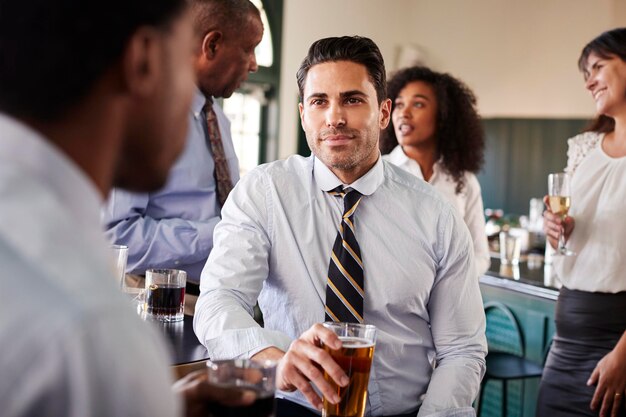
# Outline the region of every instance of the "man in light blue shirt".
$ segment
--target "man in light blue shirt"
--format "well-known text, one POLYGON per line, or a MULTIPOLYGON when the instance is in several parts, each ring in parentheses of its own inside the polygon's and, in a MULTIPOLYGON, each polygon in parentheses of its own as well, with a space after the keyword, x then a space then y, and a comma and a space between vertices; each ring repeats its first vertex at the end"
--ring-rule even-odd
POLYGON ((279 416, 312 415, 321 408, 320 392, 334 402, 339 400, 321 374, 324 369, 342 386, 345 373, 321 348, 321 342, 337 348, 339 340, 319 323, 324 321, 330 255, 344 208, 342 200, 328 192, 338 188, 357 191, 363 196, 353 217, 354 233, 360 249, 364 278, 363 320, 378 327, 378 335, 368 389, 367 414, 374 416, 410 416, 472 414, 471 404, 478 392, 486 355, 485 322, 480 292, 474 273, 473 249, 468 230, 456 212, 432 187, 381 159, 378 149, 379 131, 389 123, 391 102, 386 99, 384 62, 376 45, 366 37, 325 38, 313 44, 298 73, 301 121, 313 154, 310 158, 296 156, 256 168, 239 183, 224 206, 222 222, 215 229, 215 246, 202 273, 201 290, 194 321, 195 332, 213 359, 240 357, 278 360, 279 416), (257 299, 264 314, 264 329, 251 318, 257 299))
POLYGON ((163 186, 168 171, 183 148, 186 131, 186 117, 194 87, 194 70, 191 63, 194 38, 187 0, 111 0, 104 2, 77 2, 73 0, 34 0, 27 2, 0 0, 0 185, 0 342, 0 414, 4 417, 169 417, 207 415, 212 411, 211 401, 225 401, 230 394, 249 405, 255 398, 208 384, 206 372, 189 374, 173 386, 167 342, 156 327, 141 321, 116 283, 111 255, 99 223, 99 209, 113 185, 145 192, 163 186))
MULTIPOLYGON (((258 9, 248 0, 219 1, 215 0, 193 0, 192 5, 196 33, 200 42, 195 62, 197 85, 189 115, 189 128, 185 149, 170 172, 166 185, 159 191, 145 194, 131 193, 115 188, 110 195, 102 216, 108 237, 112 242, 129 246, 128 271, 143 274, 149 267, 182 269, 188 272, 188 280, 198 283, 202 268, 213 246, 213 230, 220 218, 221 207, 217 195, 214 156, 208 143, 207 116, 203 109, 208 97, 230 97, 246 78, 249 72, 256 72, 257 66, 254 50, 262 38, 263 28, 258 9)), ((239 168, 230 133, 230 123, 217 103, 211 103, 216 114, 231 182, 235 183, 239 178, 239 168)))

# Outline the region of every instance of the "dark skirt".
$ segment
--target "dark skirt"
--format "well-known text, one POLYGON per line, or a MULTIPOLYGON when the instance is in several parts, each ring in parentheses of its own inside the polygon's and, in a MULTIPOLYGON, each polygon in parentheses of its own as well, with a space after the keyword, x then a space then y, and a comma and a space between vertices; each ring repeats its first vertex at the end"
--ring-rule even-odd
POLYGON ((589 408, 595 391, 595 386, 587 386, 587 381, 599 360, 612 350, 626 329, 626 291, 614 294, 606 293, 593 293, 568 289, 563 287, 560 292, 555 311, 556 333, 544 369, 540 387, 536 417, 598 416, 599 409, 594 412, 589 408))

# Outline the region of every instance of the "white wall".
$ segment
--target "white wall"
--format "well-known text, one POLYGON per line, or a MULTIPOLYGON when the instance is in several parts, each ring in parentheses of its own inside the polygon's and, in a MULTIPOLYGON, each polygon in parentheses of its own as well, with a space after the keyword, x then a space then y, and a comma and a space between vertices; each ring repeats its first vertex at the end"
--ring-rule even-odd
POLYGON ((404 38, 408 32, 406 26, 395 23, 409 20, 406 15, 413 5, 414 0, 284 0, 284 10, 282 50, 279 145, 279 157, 285 157, 296 152, 297 144, 297 132, 300 128, 297 116, 297 101, 298 93, 295 74, 309 47, 315 40, 329 36, 358 35, 370 37, 376 42, 384 56, 391 55, 397 44, 396 40, 404 38))
POLYGON ((322 37, 356 34, 371 37, 381 49, 389 71, 395 70, 399 50, 404 45, 417 45, 423 53, 426 64, 437 70, 449 72, 465 81, 477 95, 481 114, 485 117, 587 118, 593 115, 593 103, 584 89, 582 78, 576 67, 577 58, 583 45, 603 31, 626 23, 626 5, 620 0, 321 0, 285 0, 282 54, 279 158, 296 152, 298 128, 296 72, 311 43, 322 37))
POLYGON ((426 46, 434 68, 447 71, 462 78, 477 94, 482 116, 527 117, 588 117, 593 111, 592 102, 584 88, 582 77, 576 65, 582 47, 602 31, 612 27, 610 1, 602 0, 591 2, 587 0, 484 0, 472 1, 471 6, 451 7, 459 1, 417 1, 413 11, 414 30, 412 34, 415 41, 426 46))

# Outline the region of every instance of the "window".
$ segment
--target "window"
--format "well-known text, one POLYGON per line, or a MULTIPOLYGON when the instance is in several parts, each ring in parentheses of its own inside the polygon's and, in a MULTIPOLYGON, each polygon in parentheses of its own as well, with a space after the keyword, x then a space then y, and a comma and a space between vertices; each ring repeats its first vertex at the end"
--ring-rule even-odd
POLYGON ((234 146, 239 162, 241 176, 245 175, 247 172, 259 164, 261 126, 261 122, 260 118, 261 114, 262 98, 253 91, 248 92, 236 92, 229 98, 224 101, 223 110, 231 122, 231 132, 234 146))
POLYGON ((250 74, 248 81, 236 92, 230 98, 223 100, 223 110, 231 122, 231 131, 236 154, 239 160, 241 177, 260 163, 276 159, 275 155, 278 124, 278 99, 280 72, 280 41, 282 22, 282 14, 283 0, 251 0, 259 10, 264 28, 263 37, 255 52, 259 68, 258 72, 250 74), (269 142, 274 142, 273 147, 269 142))
POLYGON ((267 16, 267 14, 264 8, 261 0, 251 0, 254 5, 259 9, 264 29, 263 37, 256 49, 255 52, 257 60, 257 65, 265 67, 272 67, 274 58, 272 42, 272 31, 267 16))

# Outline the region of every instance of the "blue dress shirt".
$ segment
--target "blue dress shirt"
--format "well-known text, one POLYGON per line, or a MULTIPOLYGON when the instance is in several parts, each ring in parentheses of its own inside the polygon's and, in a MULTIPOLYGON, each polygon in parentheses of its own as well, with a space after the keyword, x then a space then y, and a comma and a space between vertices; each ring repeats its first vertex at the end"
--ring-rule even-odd
MULTIPOLYGON (((374 416, 408 413, 420 407, 419 415, 470 406, 477 393, 483 372, 486 351, 485 320, 478 283, 474 276, 473 247, 467 228, 458 214, 432 187, 380 158, 375 166, 361 178, 349 185, 364 195, 354 219, 357 237, 363 258, 365 282, 364 322, 377 326, 378 336, 370 380, 367 413, 374 416)), ((275 346, 286 351, 292 341, 314 324, 324 321, 324 303, 330 254, 343 209, 341 200, 327 193, 342 182, 318 159, 295 157, 263 165, 250 172, 235 188, 223 208, 223 219, 215 229, 215 246, 202 273, 200 297, 196 306, 194 325, 196 333, 214 359, 251 356, 265 348, 275 346), (251 316, 257 298, 264 315, 265 328, 259 327, 251 316)), ((311 407, 300 393, 279 393, 283 397, 311 407)))
MULTIPOLYGON (((118 189, 113 190, 102 213, 102 220, 111 243, 129 245, 127 272, 142 273, 149 268, 175 268, 187 271, 189 281, 199 282, 200 273, 213 246, 213 229, 220 219, 220 208, 217 198, 213 159, 208 141, 205 115, 202 109, 206 100, 200 91, 196 90, 189 119, 189 129, 185 149, 171 170, 165 188, 153 193, 132 193, 118 189)), ((230 123, 217 103, 212 105, 216 113, 231 177, 234 184, 239 178, 239 167, 230 133, 230 123)))

